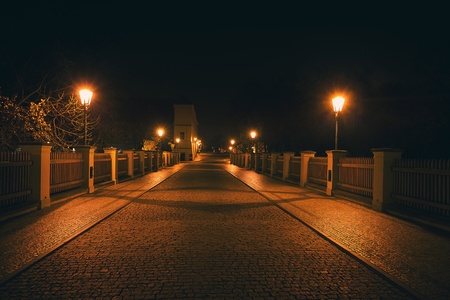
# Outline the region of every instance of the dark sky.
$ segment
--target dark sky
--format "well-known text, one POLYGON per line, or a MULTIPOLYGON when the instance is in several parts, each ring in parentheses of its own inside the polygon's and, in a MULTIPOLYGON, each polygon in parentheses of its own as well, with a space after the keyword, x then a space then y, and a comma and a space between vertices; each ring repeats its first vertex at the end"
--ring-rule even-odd
POLYGON ((228 140, 254 127, 261 132, 261 140, 265 141, 275 150, 314 150, 321 152, 334 147, 334 117, 330 98, 336 93, 343 93, 347 100, 340 121, 340 147, 356 154, 368 152, 372 147, 397 147, 412 155, 449 156, 445 147, 449 145, 450 73, 450 35, 437 16, 432 21, 422 22, 426 12, 414 11, 423 17, 402 18, 411 10, 391 11, 388 16, 372 11, 373 15, 349 12, 345 16, 301 6, 260 7, 251 5, 235 7, 216 4, 197 7, 143 5, 113 1, 109 4, 36 4, 11 10, 7 17, 8 29, 2 32, 1 85, 3 94, 10 92, 14 79, 11 70, 30 81, 40 77, 51 68, 64 68, 71 83, 86 82, 94 87, 96 101, 104 105, 117 102, 121 114, 131 121, 151 119, 170 124, 173 103, 191 103, 195 105, 199 122, 200 138, 209 146, 226 146, 228 140), (359 15, 358 19, 344 20, 348 16, 359 15), (315 12, 318 18, 310 17, 315 12))

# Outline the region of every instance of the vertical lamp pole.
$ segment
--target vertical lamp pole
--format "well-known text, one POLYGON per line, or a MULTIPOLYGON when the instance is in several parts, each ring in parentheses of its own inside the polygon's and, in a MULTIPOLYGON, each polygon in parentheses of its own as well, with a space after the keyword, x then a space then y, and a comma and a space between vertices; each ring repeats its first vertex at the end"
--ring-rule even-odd
POLYGON ((159 145, 157 149, 158 149, 157 155, 158 157, 158 167, 156 168, 162 167, 162 137, 164 133, 164 130, 161 128, 157 130, 157 133, 159 137, 159 145))
POLYGON ((162 137, 164 133, 164 130, 163 129, 159 129, 158 128, 157 133, 159 137, 159 150, 162 150, 162 144, 161 146, 162 137))
MULTIPOLYGON (((254 130, 250 132, 250 135, 252 139, 253 143, 254 147, 253 145, 255 155, 253 156, 254 155, 250 156, 253 158, 253 163, 254 161, 253 168, 256 164, 256 151, 257 153, 256 148, 257 148, 255 143, 255 139, 257 134, 254 130)), ((252 164, 250 164, 250 168, 252 168, 252 164)))
POLYGON ((87 106, 89 106, 92 99, 92 92, 86 89, 79 90, 81 102, 84 108, 84 145, 87 145, 87 106))
POLYGON ((339 96, 334 98, 333 97, 332 101, 335 114, 335 150, 339 149, 338 148, 338 115, 342 110, 345 100, 343 97, 339 96))
POLYGON ((253 141, 254 147, 254 153, 256 153, 256 145, 254 141, 256 137, 257 134, 256 131, 251 131, 250 135, 253 141))

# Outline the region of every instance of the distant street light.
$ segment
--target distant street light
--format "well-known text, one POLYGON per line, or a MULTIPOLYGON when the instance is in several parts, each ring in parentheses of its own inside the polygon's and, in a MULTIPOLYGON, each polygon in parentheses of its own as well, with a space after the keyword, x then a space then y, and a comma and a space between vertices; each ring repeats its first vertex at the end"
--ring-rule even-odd
POLYGON ((159 137, 159 149, 160 147, 159 151, 160 150, 162 149, 161 140, 162 142, 162 137, 164 134, 164 130, 161 128, 160 127, 157 131, 157 133, 159 137))
POLYGON ((256 145, 254 141, 257 135, 256 131, 252 131, 251 130, 250 135, 253 141, 254 147, 254 153, 256 153, 256 145))
POLYGON ((339 96, 334 98, 333 97, 332 101, 335 114, 335 150, 339 149, 338 148, 338 115, 342 110, 345 100, 343 97, 339 96))
POLYGON ((84 145, 87 145, 87 106, 89 106, 92 99, 92 97, 93 93, 90 91, 86 89, 79 90, 81 102, 84 107, 84 145))

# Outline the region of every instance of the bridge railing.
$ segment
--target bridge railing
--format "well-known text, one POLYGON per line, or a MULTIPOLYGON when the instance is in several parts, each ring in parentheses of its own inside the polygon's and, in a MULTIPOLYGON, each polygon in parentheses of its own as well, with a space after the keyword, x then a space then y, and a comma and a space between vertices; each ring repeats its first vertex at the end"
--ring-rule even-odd
POLYGON ((51 152, 52 146, 45 144, 21 145, 21 151, 9 152, 0 152, 0 211, 3 212, 31 205, 37 209, 51 205, 53 201, 58 199, 62 193, 83 192, 93 193, 95 185, 108 183, 115 184, 121 180, 126 180, 179 163, 179 152, 143 151, 126 150, 119 154, 116 148, 104 149, 104 153, 94 153, 94 148, 89 146, 80 146, 73 152, 51 152))
MULTIPOLYGON (((266 159, 263 174, 302 185, 325 191, 328 195, 342 194, 362 200, 370 205, 375 209, 381 211, 393 208, 404 208, 446 218, 450 218, 450 160, 407 160, 401 158, 402 153, 394 149, 372 149, 373 157, 346 157, 348 151, 340 150, 327 151, 327 157, 315 157, 315 151, 302 151, 300 157, 285 153, 265 153, 266 159)), ((256 170, 255 166, 248 162, 247 153, 231 154, 230 161, 238 166, 256 170)))

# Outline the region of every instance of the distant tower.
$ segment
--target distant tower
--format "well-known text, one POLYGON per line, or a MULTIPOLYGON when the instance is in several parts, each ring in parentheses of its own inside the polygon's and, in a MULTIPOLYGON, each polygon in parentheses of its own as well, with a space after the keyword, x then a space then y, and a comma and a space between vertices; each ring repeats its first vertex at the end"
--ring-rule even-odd
POLYGON ((174 141, 179 140, 175 150, 180 152, 180 160, 184 161, 189 160, 195 160, 197 154, 198 148, 197 144, 198 134, 198 123, 195 112, 194 105, 174 105, 174 141))

